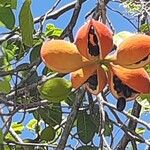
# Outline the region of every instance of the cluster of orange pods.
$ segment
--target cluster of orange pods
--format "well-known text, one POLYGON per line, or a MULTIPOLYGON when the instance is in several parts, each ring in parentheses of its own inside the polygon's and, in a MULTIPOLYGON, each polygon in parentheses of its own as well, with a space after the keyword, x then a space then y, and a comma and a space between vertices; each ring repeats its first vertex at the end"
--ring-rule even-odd
POLYGON ((63 40, 52 40, 44 42, 41 51, 41 57, 46 66, 51 69, 58 72, 63 73, 71 73, 71 79, 73 88, 78 88, 82 85, 84 85, 88 91, 95 95, 99 94, 104 88, 108 83, 111 92, 118 101, 117 106, 118 110, 122 111, 125 106, 125 102, 136 98, 140 94, 150 93, 150 77, 143 67, 150 62, 150 36, 142 34, 136 34, 127 38, 118 46, 113 54, 110 54, 113 48, 113 36, 111 30, 105 25, 93 19, 92 19, 80 28, 77 34, 75 43, 71 43, 67 41, 63 40))

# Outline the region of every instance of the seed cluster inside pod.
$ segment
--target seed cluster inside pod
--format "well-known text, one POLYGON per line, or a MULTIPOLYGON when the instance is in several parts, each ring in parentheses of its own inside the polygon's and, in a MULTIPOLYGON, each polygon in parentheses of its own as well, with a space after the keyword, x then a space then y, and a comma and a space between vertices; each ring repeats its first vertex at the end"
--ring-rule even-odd
POLYGON ((87 81, 89 88, 93 89, 91 90, 96 90, 98 85, 98 81, 97 76, 95 73, 94 75, 90 76, 88 80, 87 81))
POLYGON ((123 83, 122 82, 115 74, 113 77, 113 80, 114 88, 118 95, 122 97, 127 98, 131 97, 138 93, 138 92, 134 90, 125 84, 123 83))
POLYGON ((118 96, 117 101, 117 107, 118 111, 123 111, 126 105, 126 101, 127 99, 131 99, 135 98, 135 95, 139 93, 138 92, 134 90, 125 84, 115 75, 113 77, 113 87, 118 96))
POLYGON ((95 31, 93 26, 91 26, 89 30, 88 37, 88 46, 89 54, 92 56, 98 56, 100 53, 100 51, 98 43, 98 39, 96 33, 96 31, 95 31))

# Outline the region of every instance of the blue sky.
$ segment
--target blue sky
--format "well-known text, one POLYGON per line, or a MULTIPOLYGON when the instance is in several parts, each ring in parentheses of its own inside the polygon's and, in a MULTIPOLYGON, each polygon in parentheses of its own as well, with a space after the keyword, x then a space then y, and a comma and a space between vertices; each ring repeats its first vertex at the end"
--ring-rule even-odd
MULTIPOLYGON (((135 30, 131 24, 122 17, 119 15, 109 10, 108 12, 108 16, 110 20, 116 31, 116 33, 122 31, 128 31, 135 32, 135 30)), ((57 0, 32 0, 32 5, 31 5, 34 18, 42 15, 46 13, 53 5, 56 1, 57 0)), ((83 25, 86 20, 85 19, 85 14, 91 10, 95 5, 97 1, 95 0, 87 0, 87 2, 85 2, 82 8, 80 15, 78 19, 77 25, 75 27, 74 31, 74 35, 75 35, 80 26, 83 25)), ((59 17, 57 20, 49 20, 45 22, 45 24, 50 23, 52 23, 59 28, 60 28, 64 29, 67 25, 70 20, 70 18, 72 14, 72 10, 59 17)), ((119 11, 123 12, 125 11, 121 5, 117 3, 111 3, 108 5, 114 9, 116 9, 119 11)), ((18 5, 17 10, 14 10, 14 11, 16 18, 18 18, 19 12, 24 0, 18 0, 18 5)), ((25 130, 22 135, 23 138, 27 136, 31 138, 33 136, 31 132, 26 132, 25 130)), ((58 7, 58 8, 70 2, 72 2, 72 0, 62 0, 62 1, 58 7)), ((111 96, 108 97, 108 98, 110 102, 115 104, 116 102, 116 100, 111 96)), ((24 123, 25 125, 32 117, 32 115, 28 115, 25 120, 24 123)), ((17 117, 20 115, 17 115, 13 117, 14 121, 20 121, 20 118, 22 117, 17 117)), ((9 31, 4 28, 0 28, 0 33, 9 31)), ((127 105, 127 109, 130 108, 133 103, 131 102, 130 101, 127 105)), ((119 132, 117 136, 121 136, 121 133, 123 132, 119 132)), ((16 19, 16 25, 18 25, 18 19, 16 19)), ((124 116, 123 118, 122 116, 122 120, 125 120, 124 116)), ((36 25, 36 29, 38 26, 39 25, 36 25)), ((147 117, 145 118, 144 116, 144 119, 147 119, 147 117)), ((116 141, 119 139, 115 139, 116 141)), ((117 131, 117 130, 118 129, 114 130, 117 131)), ((147 137, 149 136, 147 135, 146 135, 147 137)), ((97 142, 97 140, 94 141, 97 142)), ((143 146, 142 147, 143 149, 143 146)))

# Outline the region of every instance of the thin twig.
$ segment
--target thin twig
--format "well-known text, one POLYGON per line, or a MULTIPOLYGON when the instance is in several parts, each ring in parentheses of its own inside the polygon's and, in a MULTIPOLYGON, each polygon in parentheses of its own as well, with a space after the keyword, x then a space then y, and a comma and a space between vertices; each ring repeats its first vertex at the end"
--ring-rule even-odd
POLYGON ((73 35, 73 33, 72 32, 77 20, 81 9, 82 3, 82 1, 81 0, 77 0, 77 1, 74 8, 73 14, 70 21, 68 25, 64 30, 61 36, 62 40, 63 39, 68 36, 70 37, 70 41, 73 42, 74 42, 73 35))

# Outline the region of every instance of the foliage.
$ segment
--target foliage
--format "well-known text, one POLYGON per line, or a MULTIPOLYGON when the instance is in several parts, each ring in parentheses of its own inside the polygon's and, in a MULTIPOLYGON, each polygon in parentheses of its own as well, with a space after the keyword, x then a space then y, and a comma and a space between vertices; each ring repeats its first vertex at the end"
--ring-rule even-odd
MULTIPOLYGON (((64 7, 57 8, 62 1, 56 1, 51 10, 43 15, 39 17, 35 18, 33 14, 32 5, 33 1, 29 0, 24 0, 22 5, 18 0, 0 0, 0 28, 8 33, 0 34, 0 109, 0 124, 0 149, 5 150, 9 150, 13 149, 20 150, 24 149, 28 150, 32 150, 36 149, 41 150, 45 150, 49 147, 54 149, 58 146, 61 146, 64 141, 65 149, 90 150, 98 150, 100 141, 104 149, 108 149, 107 144, 113 149, 118 148, 116 143, 121 143, 124 149, 128 146, 130 141, 137 145, 137 148, 142 142, 145 146, 150 145, 147 135, 150 129, 148 119, 142 119, 149 117, 150 107, 150 94, 141 94, 134 103, 133 109, 130 102, 128 107, 122 112, 117 112, 115 106, 111 104, 117 100, 112 99, 108 88, 102 92, 103 104, 103 110, 100 110, 100 102, 98 97, 92 95, 84 90, 83 95, 79 89, 75 90, 72 87, 69 74, 65 74, 54 72, 43 65, 43 63, 40 57, 40 51, 43 41, 53 39, 61 39, 65 37, 66 40, 73 41, 74 37, 74 29, 79 23, 76 18, 80 18, 77 11, 81 14, 79 6, 85 7, 86 1, 76 1, 64 7), (64 17, 65 27, 61 29, 59 25, 52 22, 60 16, 64 17), (71 15, 71 19, 64 16, 65 12, 71 15), (72 8, 74 12, 74 14, 69 13, 72 8), (131 114, 127 113, 130 108, 131 114), (125 139, 125 143, 121 141, 125 139), (126 146, 122 144, 127 143, 126 146), (81 5, 85 2, 85 5, 81 5)), ((145 21, 143 24, 139 21, 136 31, 149 34, 150 30, 150 26, 147 19, 148 13, 143 13, 145 3, 123 0, 119 2, 133 18, 137 19, 137 13, 140 17, 145 15, 145 21)), ((118 45, 127 38, 136 33, 134 32, 125 31, 114 34, 114 44, 118 45)), ((104 19, 97 9, 100 4, 92 2, 92 9, 88 10, 94 18, 100 17, 102 21, 104 19)), ((150 74, 150 64, 147 64, 144 69, 150 74)), ((128 15, 120 13, 127 18, 131 21, 128 15)), ((113 23, 115 18, 110 18, 113 23)), ((117 8, 121 7, 117 3, 117 8)), ((107 5, 105 9, 109 9, 107 5)), ((59 20, 55 20, 60 24, 59 20)), ((115 5, 115 2, 111 2, 115 5)), ((108 69, 106 65, 106 71, 108 69)), ((83 84, 83 89, 85 88, 83 84)))

